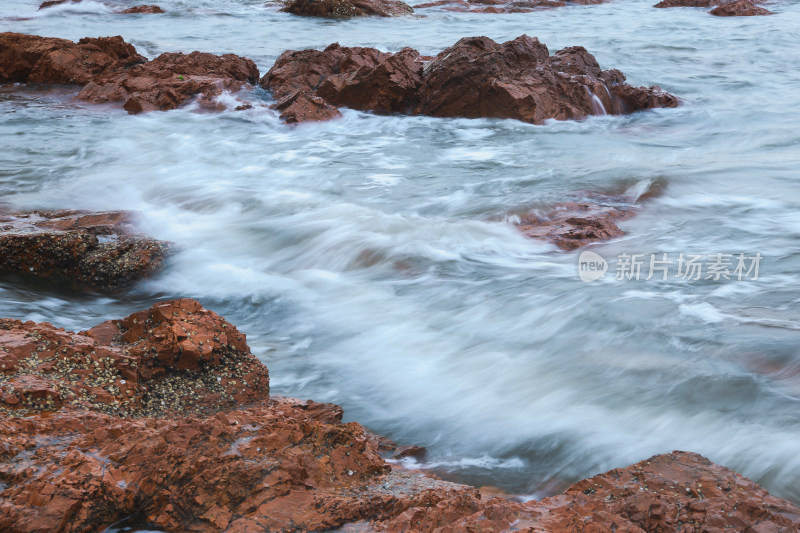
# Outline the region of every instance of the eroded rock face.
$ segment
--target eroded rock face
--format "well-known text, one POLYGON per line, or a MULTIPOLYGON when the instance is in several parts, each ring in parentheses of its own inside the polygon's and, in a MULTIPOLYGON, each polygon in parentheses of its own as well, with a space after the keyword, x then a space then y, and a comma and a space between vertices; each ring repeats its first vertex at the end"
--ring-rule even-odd
POLYGON ((135 216, 132 212, 36 211, 37 212, 0 214, 0 271, 16 273, 68 282, 78 288, 112 291, 123 289, 136 281, 159 272, 170 249, 170 244, 135 233, 135 216))
POLYGON ((151 61, 136 66, 124 72, 113 72, 95 77, 79 94, 78 98, 97 103, 124 102, 123 107, 133 115, 144 111, 174 109, 195 98, 205 107, 214 109, 215 98, 225 90, 236 91, 244 88, 246 84, 255 84, 258 80, 258 69, 252 60, 231 54, 219 56, 194 51, 190 54, 176 53, 164 53, 151 61))
POLYGON ((0 82, 18 82, 84 85, 77 98, 96 103, 121 103, 128 112, 133 114, 145 111, 174 109, 196 98, 203 108, 214 110, 222 108, 215 99, 225 90, 234 92, 257 83, 259 75, 256 65, 249 59, 230 54, 219 56, 202 52, 182 53, 165 53, 150 61, 137 54, 134 48, 120 37, 85 38, 76 43, 67 40, 3 32, 0 36, 0 82))
POLYGON ((800 508, 770 495, 754 483, 693 453, 673 452, 576 483, 562 495, 522 504, 499 496, 485 501, 476 488, 442 481, 420 472, 392 471, 378 453, 382 449, 400 456, 423 456, 421 447, 399 447, 353 423, 342 424, 342 410, 337 405, 268 397, 268 370, 250 353, 244 336, 232 325, 191 299, 157 303, 151 309, 74 334, 46 324, 0 319, 0 386, 2 393, 0 431, 0 530, 18 533, 92 532, 131 516, 152 527, 171 532, 320 531, 352 524, 348 530, 427 532, 485 531, 518 531, 637 532, 796 531, 800 523, 800 508))
POLYGON ((281 11, 292 13, 297 15, 330 18, 347 18, 363 16, 378 16, 387 17, 408 15, 413 13, 413 9, 407 4, 399 0, 291 0, 281 11))
POLYGON ((770 15, 774 13, 764 8, 758 6, 751 0, 738 0, 736 1, 722 3, 717 7, 710 11, 710 15, 721 16, 755 16, 770 15))
POLYGON ((545 9, 549 9, 573 5, 591 5, 604 3, 608 0, 482 0, 434 0, 436 1, 413 5, 414 9, 440 8, 448 11, 482 13, 522 13, 545 9))
POLYGON ((662 532, 724 533, 730 531, 770 531, 786 533, 797 531, 800 526, 800 508, 786 501, 771 496, 755 483, 694 453, 674 452, 657 456, 628 467, 614 470, 579 482, 560 495, 523 504, 497 498, 485 502, 472 502, 476 512, 463 513, 472 506, 463 496, 457 511, 444 502, 425 508, 411 508, 392 520, 380 524, 390 531, 506 531, 513 525, 513 530, 534 533, 562 532, 601 533, 611 531, 631 533, 662 532))
POLYGON ((112 72, 119 72, 145 62, 145 58, 136 53, 135 48, 120 37, 83 38, 77 43, 63 39, 43 37, 13 33, 0 33, 0 82, 21 82, 51 84, 72 84, 85 85, 99 75, 112 72))
MULTIPOLYGON (((368 48, 347 48, 334 44, 323 50, 286 51, 259 83, 271 91, 279 101, 297 92, 320 97, 330 106, 373 111, 377 113, 398 113, 446 117, 478 117, 511 118, 539 124, 549 119, 578 119, 594 114, 623 114, 656 107, 676 107, 678 99, 656 87, 639 88, 626 85, 624 74, 615 70, 601 70, 594 57, 581 47, 570 47, 550 56, 547 47, 535 38, 523 36, 500 45, 486 37, 464 38, 432 59, 423 57, 415 50, 406 48, 393 55, 368 48)), ((335 116, 331 112, 319 116, 324 119, 335 116)))
POLYGON ((712 7, 717 5, 723 0, 663 0, 652 7, 660 8, 679 7, 712 7))
POLYGON ((139 5, 126 9, 121 13, 126 14, 157 14, 164 13, 163 9, 157 5, 139 5))

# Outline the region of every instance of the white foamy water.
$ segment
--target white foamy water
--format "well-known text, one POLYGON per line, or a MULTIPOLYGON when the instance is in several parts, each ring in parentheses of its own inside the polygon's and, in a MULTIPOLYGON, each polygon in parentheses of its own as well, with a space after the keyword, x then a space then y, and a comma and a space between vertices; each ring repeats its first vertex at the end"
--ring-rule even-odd
MULTIPOLYGON (((189 109, 135 116, 73 100, 74 90, 9 87, 0 88, 0 188, 3 200, 26 208, 136 209, 143 213, 144 230, 182 247, 161 276, 120 297, 67 293, 3 278, 0 282, 0 314, 79 329, 150 306, 157 299, 192 296, 235 323, 270 370, 274 392, 344 405, 346 416, 398 441, 428 446, 432 468, 457 480, 496 485, 521 494, 549 494, 575 480, 675 449, 697 451, 758 481, 775 494, 800 502, 800 187, 799 71, 791 58, 800 47, 800 3, 776 2, 772 17, 716 18, 699 9, 653 10, 654 0, 620 0, 606 4, 510 15, 459 14, 428 10, 423 17, 330 21, 293 17, 255 0, 161 0, 167 15, 120 16, 113 9, 133 2, 88 2, 40 11, 33 0, 7 0, 0 5, 0 30, 71 38, 119 34, 149 57, 168 51, 232 52, 252 58, 264 74, 283 50, 342 43, 396 51, 408 45, 430 55, 466 36, 483 34, 501 42, 525 33, 539 37, 553 52, 568 45, 585 45, 605 68, 620 68, 633 84, 657 84, 683 99, 681 108, 536 126, 513 121, 385 117, 347 110, 340 121, 287 128, 266 108, 206 115, 189 109), (664 194, 646 204, 638 217, 622 223, 626 236, 590 249, 609 259, 620 253, 762 253, 758 282, 615 281, 581 283, 576 272, 577 254, 523 238, 506 220, 508 213, 561 200, 574 190, 640 190, 649 180, 665 187, 664 194)), ((269 95, 256 90, 255 97, 269 104, 269 95)))

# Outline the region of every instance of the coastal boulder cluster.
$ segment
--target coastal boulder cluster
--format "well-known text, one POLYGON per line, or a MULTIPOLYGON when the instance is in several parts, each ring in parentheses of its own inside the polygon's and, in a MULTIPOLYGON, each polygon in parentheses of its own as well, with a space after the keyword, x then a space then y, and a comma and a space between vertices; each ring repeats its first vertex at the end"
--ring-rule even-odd
POLYGON ((658 107, 677 107, 678 99, 656 87, 638 88, 626 84, 624 75, 616 70, 601 70, 595 58, 584 47, 569 47, 551 56, 546 46, 535 38, 524 35, 501 45, 486 37, 464 38, 434 58, 423 57, 415 50, 406 48, 394 54, 381 52, 371 48, 331 46, 323 50, 285 51, 259 83, 275 95, 284 120, 291 122, 328 119, 338 115, 338 106, 386 114, 393 113, 440 117, 509 118, 540 124, 550 119, 565 120, 600 114, 622 114, 658 107))
POLYGON ((352 524, 368 531, 525 531, 530 532, 659 531, 718 532, 735 530, 789 532, 800 528, 800 508, 772 496, 751 481, 694 453, 672 452, 578 482, 560 495, 525 503, 504 496, 486 497, 476 488, 453 483, 387 463, 384 457, 397 447, 354 422, 344 424, 339 406, 269 396, 268 369, 251 354, 242 332, 192 299, 166 301, 120 320, 107 321, 85 332, 73 333, 45 324, 0 318, 0 442, 0 530, 18 533, 99 531, 120 521, 177 532, 316 531, 352 524))
MULTIPOLYGON (((162 301, 122 319, 106 321, 86 331, 72 332, 46 324, 0 317, 0 532, 98 532, 115 524, 177 532, 324 531, 346 526, 346 531, 436 532, 493 532, 500 531, 601 533, 800 532, 800 507, 771 495, 757 484, 694 453, 676 451, 579 481, 561 494, 533 502, 447 481, 411 468, 426 450, 410 443, 400 446, 354 422, 344 423, 341 406, 270 396, 269 374, 235 326, 191 298, 162 301)), ((194 101, 204 110, 223 110, 218 98, 224 92, 254 94, 258 86, 270 92, 285 123, 316 122, 337 118, 343 107, 376 113, 448 117, 514 119, 534 124, 678 106, 680 100, 657 87, 631 87, 618 69, 603 70, 589 51, 577 45, 552 54, 537 38, 525 35, 501 44, 486 37, 466 37, 432 58, 407 47, 395 53, 333 44, 322 50, 285 51, 263 78, 252 60, 232 54, 165 53, 149 61, 119 36, 70 40, 2 32, 0 36, 0 83, 75 85, 78 100, 118 105, 131 113, 175 109, 194 101)), ((140 233, 134 212, 10 211, 0 212, 0 274, 26 282, 36 277, 82 290, 116 293, 163 270, 175 246, 140 233)), ((633 216, 658 187, 636 193, 576 192, 569 200, 505 215, 523 234, 567 251, 624 234, 617 223, 633 216)), ((288 0, 282 10, 298 15, 322 17, 407 16, 415 10, 400 0, 288 0)), ((605 1, 597 0, 440 0, 413 7, 506 14, 605 1)), ((733 16, 770 14, 751 0, 665 0, 655 7, 713 7, 712 14, 733 16)), ((163 13, 157 5, 138 5, 118 12, 136 14, 163 13)), ((47 0, 42 9, 79 0, 47 0)), ((253 109, 253 97, 239 108, 253 109)))

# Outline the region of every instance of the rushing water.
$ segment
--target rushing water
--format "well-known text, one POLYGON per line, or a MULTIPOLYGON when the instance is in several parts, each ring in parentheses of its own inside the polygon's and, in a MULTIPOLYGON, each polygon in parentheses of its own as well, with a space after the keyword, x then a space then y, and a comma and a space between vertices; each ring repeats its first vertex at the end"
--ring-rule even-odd
POLYGON ((756 480, 776 494, 800 502, 800 112, 799 98, 800 2, 777 2, 772 17, 717 18, 700 9, 653 10, 654 0, 631 0, 513 15, 457 14, 434 10, 421 17, 327 21, 285 15, 257 0, 159 0, 166 15, 122 16, 91 0, 37 12, 38 0, 6 0, 0 3, 0 30, 70 38, 120 34, 149 58, 165 51, 233 52, 254 59, 264 74, 283 50, 340 44, 372 46, 393 52, 407 45, 432 55, 464 36, 485 34, 501 42, 525 33, 539 37, 552 50, 583 44, 604 67, 621 69, 633 84, 658 84, 683 99, 680 108, 536 126, 514 121, 386 117, 351 111, 331 123, 287 127, 267 108, 208 115, 188 109, 129 117, 124 111, 75 101, 73 89, 0 87, 0 189, 3 201, 27 208, 135 209, 142 212, 144 230, 183 247, 161 276, 120 297, 70 293, 9 278, 0 279, 0 315, 42 321, 77 330, 148 306, 156 299, 194 296, 246 332, 252 349, 270 368, 273 392, 342 404, 348 417, 398 441, 428 446, 431 467, 456 479, 538 496, 556 491, 577 479, 677 448, 699 452, 756 480), (627 236, 590 249, 610 259, 624 253, 761 253, 758 281, 617 281, 611 271, 604 281, 582 283, 577 273, 578 254, 523 238, 504 217, 510 212, 558 201, 577 190, 614 191, 656 183, 665 190, 622 226, 627 236))

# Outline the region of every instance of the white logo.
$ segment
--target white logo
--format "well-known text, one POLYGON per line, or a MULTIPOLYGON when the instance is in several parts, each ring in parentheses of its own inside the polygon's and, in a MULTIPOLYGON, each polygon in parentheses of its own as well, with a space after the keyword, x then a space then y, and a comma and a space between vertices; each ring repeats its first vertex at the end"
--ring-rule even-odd
POLYGON ((603 278, 608 269, 608 263, 603 257, 596 253, 589 251, 583 251, 579 257, 578 265, 579 277, 584 282, 591 282, 603 278))

